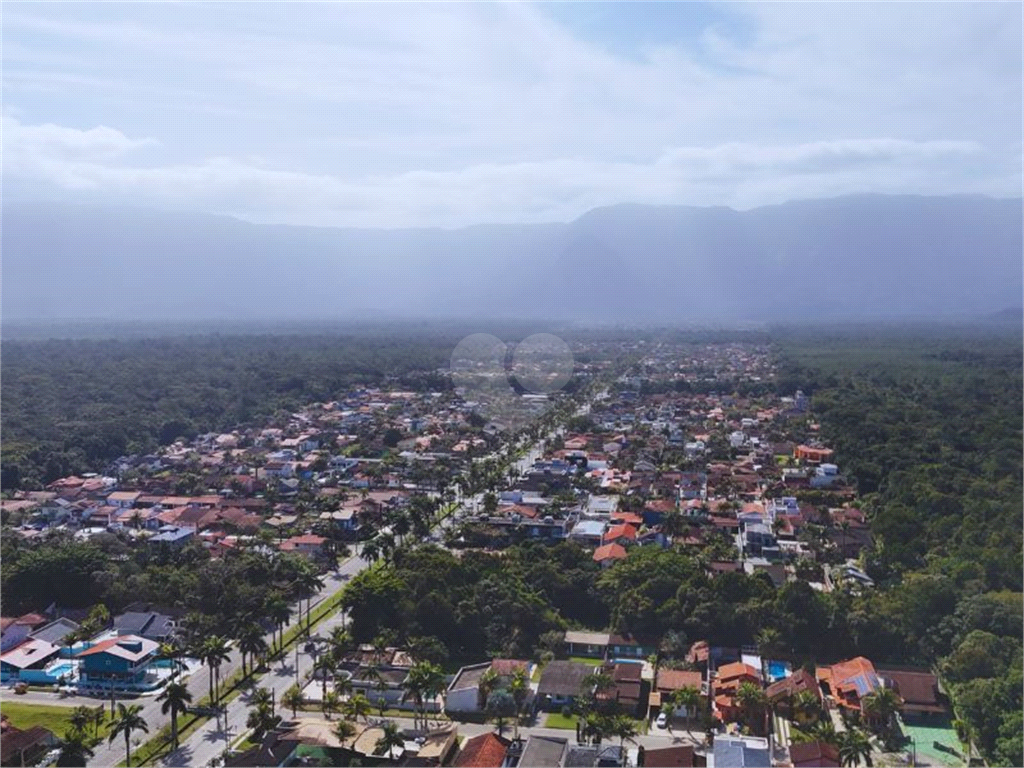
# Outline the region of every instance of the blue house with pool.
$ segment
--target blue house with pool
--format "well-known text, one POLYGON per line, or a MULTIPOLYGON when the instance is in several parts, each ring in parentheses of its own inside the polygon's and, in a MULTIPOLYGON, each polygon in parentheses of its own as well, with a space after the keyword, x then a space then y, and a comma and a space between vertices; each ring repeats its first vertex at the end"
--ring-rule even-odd
POLYGON ((134 635, 125 635, 104 640, 77 655, 81 684, 107 686, 112 684, 116 686, 140 686, 146 682, 146 676, 158 655, 160 646, 158 642, 134 635))
POLYGON ((41 639, 29 639, 0 656, 0 682, 17 681, 44 684, 56 683, 60 676, 71 671, 71 664, 60 660, 61 647, 41 639))

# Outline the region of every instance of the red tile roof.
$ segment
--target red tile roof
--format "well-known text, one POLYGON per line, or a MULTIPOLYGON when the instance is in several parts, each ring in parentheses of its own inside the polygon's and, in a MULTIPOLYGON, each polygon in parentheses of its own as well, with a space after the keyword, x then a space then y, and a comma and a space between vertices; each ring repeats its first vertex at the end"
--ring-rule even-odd
POLYGON ((635 540, 637 535, 637 529, 631 525, 622 524, 610 527, 603 537, 603 542, 613 542, 621 538, 624 538, 631 541, 635 540))
POLYGON ((499 768, 504 760, 511 742, 492 733, 486 733, 467 740, 460 751, 454 763, 457 768, 499 768))
POLYGON ((594 553, 593 558, 596 562, 600 562, 611 559, 623 559, 627 557, 626 549, 618 544, 606 544, 596 549, 594 553))

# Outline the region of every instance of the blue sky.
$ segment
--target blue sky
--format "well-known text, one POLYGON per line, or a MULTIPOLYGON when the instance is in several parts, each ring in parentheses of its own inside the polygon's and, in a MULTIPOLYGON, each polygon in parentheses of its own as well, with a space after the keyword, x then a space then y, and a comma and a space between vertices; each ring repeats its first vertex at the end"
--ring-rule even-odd
POLYGON ((490 3, 5 3, 3 15, 3 153, 5 198, 108 201, 231 214, 251 220, 326 225, 451 227, 494 221, 566 221, 598 205, 630 203, 750 206, 853 192, 966 193, 1013 196, 1021 194, 1021 3, 490 3))

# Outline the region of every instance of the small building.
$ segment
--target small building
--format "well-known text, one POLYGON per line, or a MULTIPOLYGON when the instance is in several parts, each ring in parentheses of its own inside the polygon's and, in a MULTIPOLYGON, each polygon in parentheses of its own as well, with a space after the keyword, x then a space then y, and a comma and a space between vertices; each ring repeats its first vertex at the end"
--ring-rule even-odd
POLYGON ((526 742, 518 764, 535 768, 561 768, 564 757, 568 749, 568 739, 548 736, 531 735, 526 742))
MULTIPOLYGON (((583 687, 584 679, 595 671, 595 667, 588 664, 565 660, 553 660, 544 668, 537 689, 537 695, 541 706, 548 711, 555 711, 566 705, 572 705, 584 692, 583 687)), ((523 763, 531 765, 534 763, 523 763)))
POLYGON ((16 680, 46 684, 56 682, 57 677, 51 674, 54 663, 59 660, 60 647, 44 640, 29 639, 0 656, 0 681, 4 682, 16 680))
POLYGON ((462 746, 453 764, 457 768, 501 768, 504 764, 512 741, 493 733, 485 733, 467 740, 462 746))
POLYGON ((175 623, 172 617, 155 612, 126 612, 114 618, 113 627, 119 636, 138 636, 159 643, 167 641, 175 632, 175 623))
POLYGON ((48 729, 40 725, 23 730, 11 725, 4 719, 4 727, 0 736, 0 765, 7 766, 22 766, 33 765, 40 761, 47 751, 59 745, 59 739, 48 729))
POLYGON ((606 657, 611 635, 607 633, 567 630, 565 634, 564 641, 568 656, 588 656, 602 659, 606 657))
POLYGON ((714 739, 713 752, 709 757, 708 764, 709 768, 770 768, 771 763, 768 740, 766 738, 730 736, 720 735, 714 739))
POLYGON ((835 746, 821 741, 814 741, 800 744, 794 743, 789 745, 790 761, 794 768, 838 768, 842 765, 838 750, 835 746))

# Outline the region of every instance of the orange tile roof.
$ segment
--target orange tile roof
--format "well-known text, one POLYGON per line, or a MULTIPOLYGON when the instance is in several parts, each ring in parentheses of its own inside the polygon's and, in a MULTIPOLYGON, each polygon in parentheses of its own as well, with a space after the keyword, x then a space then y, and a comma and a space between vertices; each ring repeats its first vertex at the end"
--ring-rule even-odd
POLYGON ((606 544, 596 549, 594 553, 593 558, 596 562, 600 562, 611 559, 623 559, 627 557, 626 549, 618 544, 606 544))
POLYGON ((488 733, 471 738, 466 741, 454 763, 457 768, 498 768, 502 765, 510 745, 509 741, 500 737, 493 733, 488 733))

